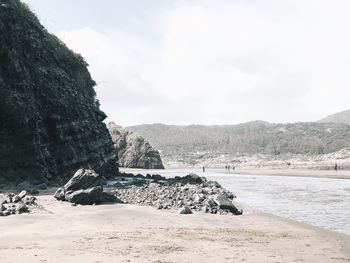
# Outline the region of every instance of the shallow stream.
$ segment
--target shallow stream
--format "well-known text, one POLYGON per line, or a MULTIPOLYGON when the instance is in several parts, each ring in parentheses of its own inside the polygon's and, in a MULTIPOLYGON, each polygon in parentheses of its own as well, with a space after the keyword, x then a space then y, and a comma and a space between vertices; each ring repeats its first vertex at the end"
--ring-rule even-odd
POLYGON ((224 187, 230 190, 237 196, 236 200, 259 210, 283 217, 327 229, 350 235, 350 179, 338 179, 284 176, 248 175, 230 174, 216 170, 208 170, 204 173, 199 170, 180 169, 154 170, 127 169, 122 171, 136 173, 140 173, 144 175, 148 173, 153 174, 157 173, 167 177, 182 176, 187 175, 190 171, 205 177, 211 180, 216 180, 224 187))

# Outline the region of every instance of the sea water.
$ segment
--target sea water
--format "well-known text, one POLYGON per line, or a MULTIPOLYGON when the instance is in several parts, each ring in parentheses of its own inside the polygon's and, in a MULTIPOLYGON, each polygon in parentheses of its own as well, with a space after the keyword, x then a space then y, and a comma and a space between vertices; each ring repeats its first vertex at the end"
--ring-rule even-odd
POLYGON ((166 177, 183 176, 191 172, 207 177, 208 179, 218 181, 222 186, 231 191, 237 196, 237 201, 246 204, 251 207, 269 213, 315 226, 331 230, 350 235, 350 179, 337 179, 304 177, 282 176, 256 175, 251 175, 231 174, 218 170, 208 170, 204 173, 200 170, 179 169, 157 170, 149 170, 129 169, 124 171, 135 173, 140 173, 146 175, 147 173, 154 174, 158 173, 166 177))

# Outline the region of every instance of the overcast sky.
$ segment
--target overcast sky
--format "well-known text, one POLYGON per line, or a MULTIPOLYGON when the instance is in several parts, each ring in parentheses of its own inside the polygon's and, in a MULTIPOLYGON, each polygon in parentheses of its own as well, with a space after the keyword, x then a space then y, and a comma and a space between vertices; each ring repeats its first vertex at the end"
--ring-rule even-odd
POLYGON ((96 89, 102 108, 107 114, 108 118, 124 126, 144 123, 191 124, 231 124, 260 119, 273 122, 313 121, 332 113, 350 108, 350 0, 263 0, 148 0, 26 0, 50 32, 56 34, 74 51, 82 54, 90 65, 89 70, 98 84, 96 89))

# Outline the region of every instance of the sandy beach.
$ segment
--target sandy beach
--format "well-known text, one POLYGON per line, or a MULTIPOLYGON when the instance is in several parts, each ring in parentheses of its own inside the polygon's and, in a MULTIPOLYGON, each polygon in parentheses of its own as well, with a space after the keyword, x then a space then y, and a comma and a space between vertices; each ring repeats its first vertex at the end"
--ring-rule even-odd
POLYGON ((350 170, 341 170, 337 171, 331 170, 318 170, 306 169, 302 169, 274 168, 276 169, 270 168, 263 168, 259 169, 249 168, 241 168, 231 172, 233 174, 239 174, 260 175, 283 176, 307 177, 327 178, 342 179, 350 179, 350 170))
MULTIPOLYGON (((190 172, 200 175, 205 175, 209 172, 228 174, 244 174, 251 175, 282 176, 307 177, 323 178, 344 179, 350 179, 350 170, 340 170, 336 171, 332 170, 321 170, 315 169, 297 168, 275 167, 266 167, 262 168, 248 167, 239 167, 234 170, 227 172, 224 168, 210 167, 206 167, 206 173, 203 173, 201 169, 195 167, 187 168, 179 167, 174 168, 167 168, 166 171, 177 171, 186 169, 190 172)), ((122 167, 121 171, 129 173, 139 173, 144 171, 143 169, 123 168, 122 167)), ((161 173, 160 170, 151 170, 150 173, 161 173)))
POLYGON ((335 232, 320 229, 260 212, 244 207, 245 214, 241 216, 204 214, 200 212, 192 215, 181 215, 175 210, 166 211, 153 208, 119 204, 111 205, 85 206, 73 206, 68 203, 56 201, 50 196, 39 196, 38 201, 40 207, 31 214, 25 214, 0 218, 0 248, 1 262, 159 262, 295 262, 350 262, 350 236, 339 234, 335 232))

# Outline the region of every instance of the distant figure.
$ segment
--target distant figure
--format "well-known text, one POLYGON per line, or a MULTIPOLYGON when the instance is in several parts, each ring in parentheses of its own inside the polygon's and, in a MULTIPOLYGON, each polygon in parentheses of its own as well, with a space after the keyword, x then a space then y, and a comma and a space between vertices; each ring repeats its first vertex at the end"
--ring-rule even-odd
POLYGON ((203 174, 205 171, 205 167, 203 165, 202 170, 203 168, 203 174))
POLYGON ((225 168, 226 172, 228 170, 228 166, 226 164, 225 168))
POLYGON ((337 173, 338 167, 337 162, 336 164, 335 162, 334 168, 337 173))
POLYGON ((228 165, 228 172, 230 172, 230 165, 228 165))
POLYGON ((235 170, 235 166, 232 166, 232 170, 235 170))

